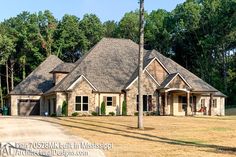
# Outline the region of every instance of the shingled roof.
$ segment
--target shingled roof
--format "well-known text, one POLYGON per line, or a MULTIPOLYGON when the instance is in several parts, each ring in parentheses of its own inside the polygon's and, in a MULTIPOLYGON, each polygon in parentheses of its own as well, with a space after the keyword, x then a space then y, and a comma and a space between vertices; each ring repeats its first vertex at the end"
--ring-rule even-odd
POLYGON ((48 90, 53 87, 53 79, 52 74, 48 73, 51 71, 58 65, 64 62, 57 57, 53 55, 51 55, 43 62, 32 72, 19 84, 15 87, 13 91, 10 92, 11 95, 17 95, 32 94, 37 95, 42 94, 48 90))
POLYGON ((121 39, 103 38, 100 42, 95 45, 85 57, 76 62, 76 66, 72 72, 68 74, 65 78, 52 89, 48 92, 55 91, 63 91, 67 90, 70 85, 81 75, 85 76, 100 92, 120 92, 124 87, 128 81, 131 77, 138 65, 138 45, 132 41, 127 39, 121 39))
POLYGON ((75 66, 75 64, 73 63, 62 63, 58 65, 49 73, 58 73, 56 72, 63 73, 68 73, 72 71, 72 70, 75 66))
MULTIPOLYGON (((73 83, 82 75, 86 77, 100 92, 119 92, 127 87, 138 75, 138 45, 132 41, 127 39, 123 39, 103 38, 100 42, 95 45, 86 55, 75 63, 76 67, 59 83, 54 87, 47 92, 58 91, 66 91, 72 83, 73 83)), ((145 50, 144 59, 144 66, 147 66, 153 58, 157 58, 173 76, 178 72, 191 86, 193 91, 206 92, 216 92, 220 95, 225 96, 213 87, 205 82, 201 79, 195 75, 172 60, 164 56, 158 52, 154 50, 145 50)))

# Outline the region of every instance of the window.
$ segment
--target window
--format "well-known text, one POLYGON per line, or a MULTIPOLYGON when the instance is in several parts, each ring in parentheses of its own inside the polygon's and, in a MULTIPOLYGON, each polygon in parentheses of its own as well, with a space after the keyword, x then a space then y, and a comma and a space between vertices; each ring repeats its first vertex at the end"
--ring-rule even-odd
POLYGON ((185 96, 179 96, 178 99, 178 103, 179 101, 178 105, 179 103, 178 110, 179 112, 186 111, 187 107, 187 97, 185 96))
MULTIPOLYGON (((151 111, 152 109, 152 95, 143 95, 143 111, 151 111)), ((137 112, 139 108, 138 106, 139 102, 139 98, 137 94, 136 101, 137 107, 136 105, 137 112)))
POLYGON ((107 97, 107 101, 105 102, 107 102, 107 106, 112 106, 112 97, 107 97))
POLYGON ((76 96, 76 98, 75 103, 76 101, 75 106, 75 110, 78 111, 88 111, 88 96, 76 96))
POLYGON ((217 108, 217 99, 214 99, 213 102, 213 108, 217 108))
POLYGON ((205 107, 205 99, 201 99, 201 107, 205 107))

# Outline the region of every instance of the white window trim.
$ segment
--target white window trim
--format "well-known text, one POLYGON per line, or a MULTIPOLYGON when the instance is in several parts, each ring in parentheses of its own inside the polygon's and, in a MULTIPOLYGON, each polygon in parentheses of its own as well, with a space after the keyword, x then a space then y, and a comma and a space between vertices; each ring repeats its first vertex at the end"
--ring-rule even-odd
POLYGON ((106 99, 106 106, 108 107, 112 107, 113 105, 113 97, 111 96, 107 96, 106 99), (108 102, 111 102, 111 105, 107 105, 108 99, 108 97, 111 98, 111 101, 108 102))
POLYGON ((77 112, 89 112, 89 96, 85 95, 79 95, 75 97, 75 106, 74 111, 77 112), (88 110, 87 111, 83 111, 83 97, 88 97, 88 104, 87 102, 88 106, 88 110), (76 97, 81 97, 81 103, 76 103, 76 97), (81 110, 76 110, 76 106, 77 104, 81 104, 81 110))

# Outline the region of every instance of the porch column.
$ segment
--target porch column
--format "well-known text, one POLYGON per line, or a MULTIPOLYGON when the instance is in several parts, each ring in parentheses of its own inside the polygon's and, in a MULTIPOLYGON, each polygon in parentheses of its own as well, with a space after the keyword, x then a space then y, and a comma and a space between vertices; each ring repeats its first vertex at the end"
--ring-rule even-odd
POLYGON ((160 91, 158 91, 157 96, 157 115, 160 115, 160 111, 161 101, 161 95, 160 91))
POLYGON ((98 115, 101 115, 101 110, 100 97, 100 93, 98 93, 98 115))
POLYGON ((187 112, 186 110, 186 116, 189 115, 190 115, 190 92, 188 90, 187 95, 187 110, 186 108, 187 112))
POLYGON ((213 103, 213 95, 214 94, 210 93, 210 99, 209 106, 208 115, 211 116, 211 111, 213 103))
POLYGON ((166 108, 168 104, 168 98, 167 100, 168 96, 168 92, 165 91, 165 101, 163 109, 163 115, 167 115, 166 114, 165 110, 166 112, 166 108))

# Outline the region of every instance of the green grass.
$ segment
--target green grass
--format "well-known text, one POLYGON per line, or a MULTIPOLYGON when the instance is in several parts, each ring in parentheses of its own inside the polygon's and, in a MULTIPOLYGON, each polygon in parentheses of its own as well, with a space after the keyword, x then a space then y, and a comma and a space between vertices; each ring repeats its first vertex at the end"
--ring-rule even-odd
POLYGON ((211 128, 208 130, 215 131, 223 132, 228 131, 232 131, 234 129, 222 127, 212 127, 214 128, 211 128))

